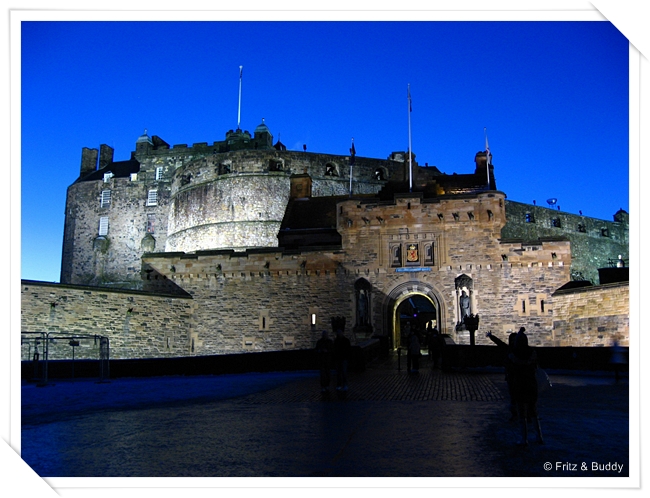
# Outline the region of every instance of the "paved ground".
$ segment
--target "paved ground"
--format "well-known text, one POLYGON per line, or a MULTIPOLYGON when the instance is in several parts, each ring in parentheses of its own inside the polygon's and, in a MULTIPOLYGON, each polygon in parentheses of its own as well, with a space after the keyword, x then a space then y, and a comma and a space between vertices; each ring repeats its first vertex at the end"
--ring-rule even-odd
POLYGON ((395 359, 372 365, 363 373, 350 374, 350 389, 345 393, 320 394, 317 372, 280 373, 146 379, 116 379, 105 385, 90 381, 58 382, 48 387, 23 384, 22 457, 43 477, 103 476, 328 477, 622 477, 629 476, 628 382, 615 383, 610 376, 553 375, 554 386, 540 396, 540 412, 546 444, 517 448, 518 424, 508 422, 507 391, 502 372, 445 372, 429 369, 426 361, 417 376, 398 369, 395 359))

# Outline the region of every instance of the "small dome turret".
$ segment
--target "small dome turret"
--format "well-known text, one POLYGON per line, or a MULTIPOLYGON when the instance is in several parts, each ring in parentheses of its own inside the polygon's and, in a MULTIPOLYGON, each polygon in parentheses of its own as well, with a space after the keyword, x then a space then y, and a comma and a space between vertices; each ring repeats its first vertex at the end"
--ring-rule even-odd
POLYGON ((270 133, 270 131, 268 127, 266 126, 264 118, 262 118, 262 123, 256 127, 254 134, 265 133, 270 133))
POLYGON ((153 143, 151 139, 148 135, 147 133, 147 129, 145 129, 143 135, 142 135, 137 139, 136 144, 147 143, 151 145, 153 145, 153 143))

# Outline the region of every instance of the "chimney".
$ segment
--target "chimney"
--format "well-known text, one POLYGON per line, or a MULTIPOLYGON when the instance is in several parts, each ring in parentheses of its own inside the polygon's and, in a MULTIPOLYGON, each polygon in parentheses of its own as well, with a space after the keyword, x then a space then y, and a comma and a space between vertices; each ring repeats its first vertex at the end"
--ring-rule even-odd
POLYGON ((477 173, 481 171, 485 172, 487 165, 487 155, 485 151, 479 151, 478 153, 477 151, 475 158, 476 168, 475 173, 477 173))
POLYGON ((109 164, 113 162, 114 149, 106 144, 100 145, 99 164, 99 170, 105 167, 109 164))
POLYGON ((297 198, 308 198, 312 196, 312 179, 306 171, 302 174, 295 174, 290 177, 290 198, 294 199, 297 198))
POLYGON ((80 177, 83 177, 97 170, 98 150, 96 149, 91 149, 84 147, 82 150, 82 156, 80 172, 80 177))

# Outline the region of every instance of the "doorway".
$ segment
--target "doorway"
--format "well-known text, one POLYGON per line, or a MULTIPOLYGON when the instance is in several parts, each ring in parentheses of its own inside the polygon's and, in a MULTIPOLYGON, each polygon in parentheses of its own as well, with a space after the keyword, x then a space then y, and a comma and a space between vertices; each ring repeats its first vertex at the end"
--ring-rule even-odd
POLYGON ((395 302, 393 320, 393 346, 395 349, 407 346, 407 337, 413 331, 418 331, 422 338, 426 339, 428 328, 439 327, 439 315, 437 307, 429 296, 419 293, 411 293, 403 297, 395 302))

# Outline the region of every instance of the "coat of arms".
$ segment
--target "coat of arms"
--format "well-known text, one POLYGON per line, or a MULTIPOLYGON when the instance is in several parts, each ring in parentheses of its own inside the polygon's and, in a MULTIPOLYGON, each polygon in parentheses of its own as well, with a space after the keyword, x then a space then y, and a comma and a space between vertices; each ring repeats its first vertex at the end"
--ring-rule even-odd
POLYGON ((409 244, 407 250, 407 261, 410 262, 418 262, 419 260, 418 245, 416 244, 409 244))

